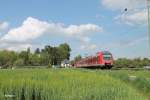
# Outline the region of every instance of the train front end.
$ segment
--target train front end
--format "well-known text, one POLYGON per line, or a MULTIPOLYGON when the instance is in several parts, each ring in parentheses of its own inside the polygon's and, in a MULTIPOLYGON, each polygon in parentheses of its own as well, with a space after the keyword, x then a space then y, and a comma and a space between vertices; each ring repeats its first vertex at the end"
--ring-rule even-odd
POLYGON ((108 68, 108 69, 112 68, 114 62, 113 57, 111 53, 107 51, 103 51, 102 54, 104 67, 108 68))

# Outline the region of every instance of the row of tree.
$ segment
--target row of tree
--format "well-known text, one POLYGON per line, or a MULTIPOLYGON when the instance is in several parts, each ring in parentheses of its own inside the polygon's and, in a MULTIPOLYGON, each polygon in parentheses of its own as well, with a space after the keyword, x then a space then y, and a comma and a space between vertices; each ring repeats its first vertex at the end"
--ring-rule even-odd
POLYGON ((150 59, 146 58, 141 59, 141 58, 130 59, 124 58, 120 58, 116 60, 115 61, 114 67, 117 68, 143 68, 145 66, 150 66, 150 59))
POLYGON ((60 65, 61 61, 66 60, 64 59, 68 59, 69 61, 71 49, 69 45, 66 43, 63 44, 61 44, 57 47, 53 47, 49 45, 45 46, 44 49, 40 49, 38 48, 33 52, 30 51, 30 48, 27 49, 27 50, 19 52, 4 50, 0 51, 0 67, 2 68, 6 68, 14 66, 45 66, 50 65, 48 66, 55 65, 60 65))

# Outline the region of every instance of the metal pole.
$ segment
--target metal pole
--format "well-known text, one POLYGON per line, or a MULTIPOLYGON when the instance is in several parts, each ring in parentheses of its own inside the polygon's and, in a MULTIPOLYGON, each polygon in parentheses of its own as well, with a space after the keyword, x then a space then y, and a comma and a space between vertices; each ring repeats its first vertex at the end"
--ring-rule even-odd
POLYGON ((149 48, 150 46, 150 0, 147 0, 148 13, 148 33, 149 35, 148 34, 149 38, 149 48))

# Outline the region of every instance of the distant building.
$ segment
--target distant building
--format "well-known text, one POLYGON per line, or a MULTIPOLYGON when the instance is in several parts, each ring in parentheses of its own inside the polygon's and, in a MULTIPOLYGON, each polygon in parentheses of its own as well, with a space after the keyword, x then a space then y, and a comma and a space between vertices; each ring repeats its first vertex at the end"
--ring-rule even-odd
POLYGON ((65 59, 65 60, 61 62, 61 67, 70 67, 70 65, 71 65, 69 60, 65 59))

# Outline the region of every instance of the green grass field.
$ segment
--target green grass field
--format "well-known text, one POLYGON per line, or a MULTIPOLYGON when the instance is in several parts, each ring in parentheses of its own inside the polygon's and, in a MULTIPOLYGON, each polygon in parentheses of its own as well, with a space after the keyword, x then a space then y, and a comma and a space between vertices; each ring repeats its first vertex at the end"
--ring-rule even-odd
POLYGON ((26 69, 4 70, 0 70, 0 100, 150 100, 150 72, 148 71, 124 71, 126 70, 116 71, 95 70, 79 69, 71 69, 67 68, 69 69, 26 69))

